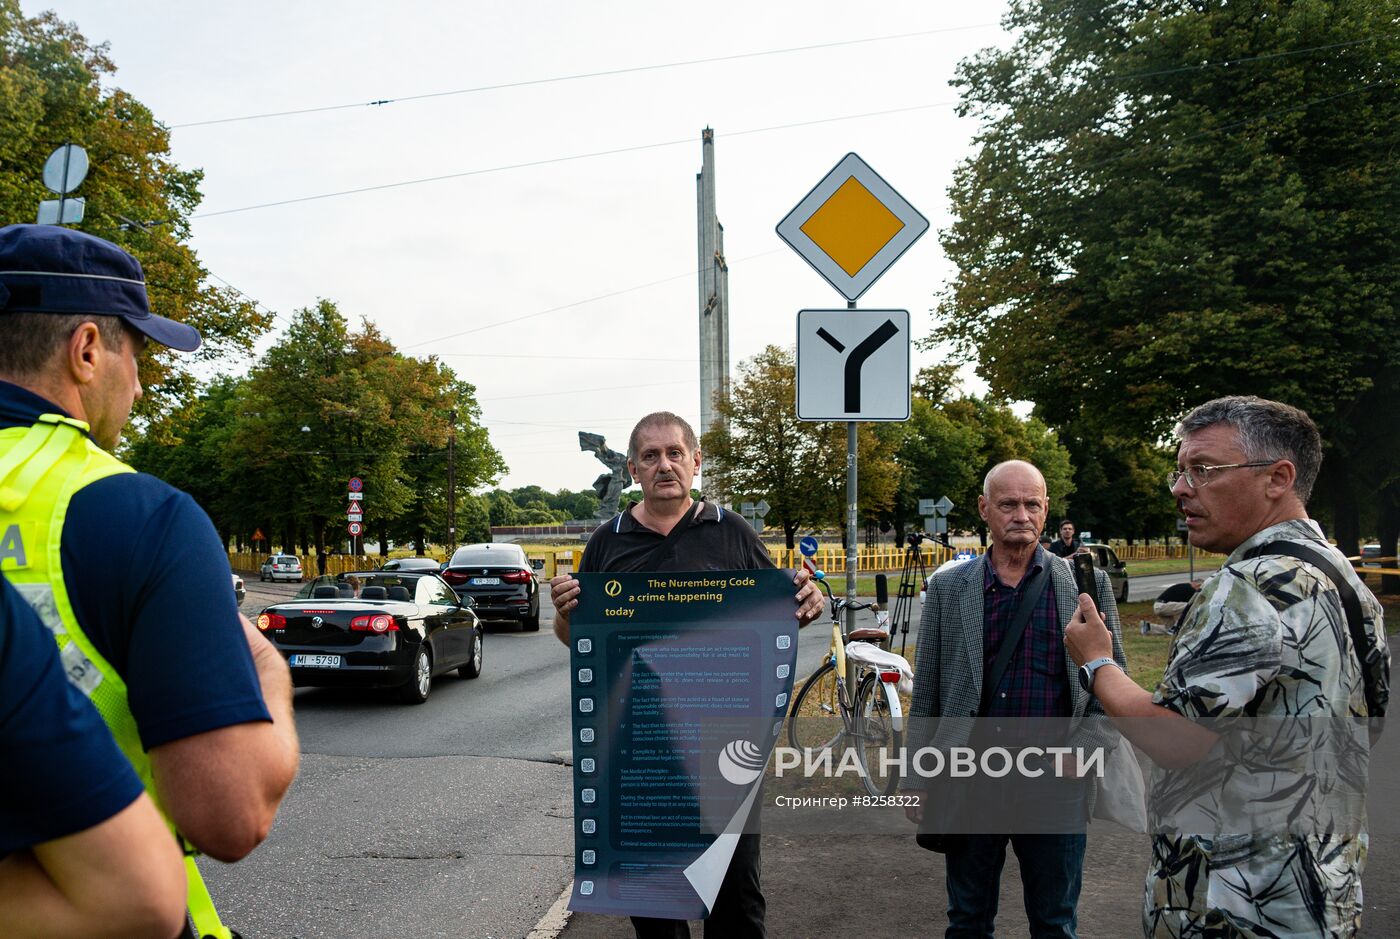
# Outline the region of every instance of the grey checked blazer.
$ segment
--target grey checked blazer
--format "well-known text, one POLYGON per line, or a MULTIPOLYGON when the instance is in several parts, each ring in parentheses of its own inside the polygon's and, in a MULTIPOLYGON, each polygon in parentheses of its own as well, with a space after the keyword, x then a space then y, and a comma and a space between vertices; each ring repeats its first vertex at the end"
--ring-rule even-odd
MULTIPOLYGON (((910 748, 930 745, 941 748, 966 745, 981 698, 984 675, 983 585, 987 563, 986 555, 934 574, 928 586, 918 634, 913 695, 910 713, 910 748)), ((1066 649, 1063 659, 1071 697, 1070 734, 1066 746, 1114 748, 1121 738, 1105 717, 1098 701, 1079 686, 1076 667, 1066 649)), ((1041 549, 1040 553, 1049 563, 1061 634, 1076 611, 1078 593, 1070 563, 1041 549)), ((1121 624, 1106 573, 1096 569, 1097 602, 1113 635, 1113 657, 1126 670, 1121 624)))

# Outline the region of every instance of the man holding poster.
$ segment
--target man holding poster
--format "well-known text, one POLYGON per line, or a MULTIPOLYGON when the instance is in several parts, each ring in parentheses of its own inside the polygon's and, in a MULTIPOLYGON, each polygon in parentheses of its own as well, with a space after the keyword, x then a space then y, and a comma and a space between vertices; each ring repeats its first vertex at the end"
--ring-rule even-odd
MULTIPOLYGON (((579 566, 578 574, 633 574, 607 580, 600 596, 584 596, 579 579, 565 574, 551 580, 555 634, 569 646, 571 616, 604 616, 636 629, 611 629, 605 649, 584 638, 572 646, 575 712, 591 713, 595 706, 591 691, 576 692, 582 681, 594 682, 594 664, 609 671, 598 675, 600 691, 612 686, 614 693, 597 705, 619 718, 575 733, 575 750, 603 735, 625 737, 635 764, 649 702, 658 718, 646 728, 650 734, 667 719, 678 720, 675 696, 665 697, 667 679, 651 680, 653 672, 685 676, 679 682, 742 685, 729 691, 750 693, 755 685, 724 665, 726 656, 744 669, 762 668, 767 682, 778 680, 790 692, 795 636, 779 635, 776 643, 743 646, 774 613, 772 560, 746 521, 719 506, 691 499, 691 484, 701 465, 701 452, 692 427, 675 413, 657 412, 643 418, 630 434, 627 467, 642 487, 644 500, 594 530, 579 566), (712 656, 705 672, 695 670, 697 642, 719 635, 731 635, 723 654, 712 656), (754 577, 704 577, 705 572, 757 571, 754 577), (674 572, 701 572, 684 580, 665 575, 674 572), (753 629, 730 627, 731 617, 738 617, 753 629), (713 618, 715 622, 693 630, 687 626, 713 618)), ((756 832, 740 834, 707 918, 707 933, 729 937, 763 937, 765 902, 759 886, 759 839, 756 832)), ((684 905, 667 906, 664 891, 639 887, 629 895, 624 873, 633 865, 618 862, 604 872, 617 877, 611 899, 632 909, 682 910, 684 905)), ((780 631, 790 631, 793 614, 801 627, 821 613, 822 594, 801 570, 790 581, 797 586, 795 614, 778 611, 780 631)), ((638 939, 690 936, 686 919, 632 916, 638 939)), ((689 711, 690 725, 754 718, 752 714, 711 714, 702 704, 689 711)), ((637 804, 637 796, 609 793, 597 812, 619 814, 637 804)), ((658 745, 661 751, 678 753, 687 750, 681 731, 658 745)), ((780 721, 787 699, 783 692, 763 722, 780 721)), ((576 771, 585 774, 596 765, 593 758, 576 759, 576 771)), ((581 838, 596 830, 596 819, 580 820, 581 838)), ((739 701, 743 694, 712 695, 704 701, 739 701)), ((594 788, 584 788, 581 805, 596 797, 594 788)), ((576 885, 575 900, 590 896, 576 885)), ((596 857, 593 849, 583 849, 580 855, 596 857)), ((656 841, 663 849, 677 842, 656 841)))

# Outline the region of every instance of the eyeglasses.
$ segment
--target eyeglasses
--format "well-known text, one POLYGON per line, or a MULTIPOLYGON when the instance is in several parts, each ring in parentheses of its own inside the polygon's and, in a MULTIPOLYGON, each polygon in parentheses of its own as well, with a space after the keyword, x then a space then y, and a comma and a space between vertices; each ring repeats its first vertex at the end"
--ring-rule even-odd
POLYGON ((1184 470, 1175 470, 1168 473, 1167 478, 1169 489, 1173 489, 1179 480, 1185 479, 1188 487, 1192 489, 1196 489, 1209 484, 1216 474, 1221 471, 1236 468, 1261 467, 1272 465, 1279 460, 1266 460, 1241 463, 1209 466, 1203 465, 1191 466, 1184 470))

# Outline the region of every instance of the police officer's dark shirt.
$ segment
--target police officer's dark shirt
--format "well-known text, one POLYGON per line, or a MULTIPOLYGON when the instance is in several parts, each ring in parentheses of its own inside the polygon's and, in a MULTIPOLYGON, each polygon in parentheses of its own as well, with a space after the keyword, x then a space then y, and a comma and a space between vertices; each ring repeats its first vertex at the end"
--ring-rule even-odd
MULTIPOLYGON (((87 485, 72 497, 62 532, 61 557, 63 575, 77 619, 91 642, 127 683, 129 704, 146 750, 162 744, 239 723, 271 720, 238 615, 226 550, 207 515, 189 495, 146 473, 121 473, 87 485)), ((31 425, 44 413, 65 413, 56 404, 11 383, 0 381, 0 428, 31 425)))
POLYGON ((133 802, 142 791, 141 783, 112 738, 96 709, 66 678, 53 636, 12 586, 0 576, 0 859, 12 852, 87 829, 115 815, 133 802))
MULTIPOLYGON (((774 568, 771 558, 750 525, 740 516, 706 500, 692 520, 688 529, 667 548, 666 555, 654 569, 666 571, 743 570, 774 568)), ((651 555, 666 537, 640 524, 629 511, 625 511, 595 530, 588 543, 578 568, 579 572, 635 572, 645 568, 651 555)))

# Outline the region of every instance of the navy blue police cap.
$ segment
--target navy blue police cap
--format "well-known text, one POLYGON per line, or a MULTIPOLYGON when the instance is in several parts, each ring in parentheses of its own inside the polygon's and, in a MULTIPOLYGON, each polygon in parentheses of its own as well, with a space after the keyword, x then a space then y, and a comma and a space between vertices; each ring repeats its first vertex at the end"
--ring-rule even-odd
POLYGON ((17 224, 0 227, 0 314, 13 312, 105 315, 120 316, 126 323, 155 342, 180 351, 194 351, 201 344, 201 335, 192 326, 150 313, 143 271, 139 262, 115 244, 85 233, 51 225, 17 224))

